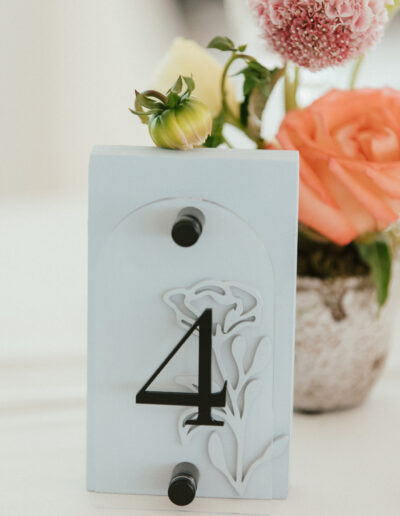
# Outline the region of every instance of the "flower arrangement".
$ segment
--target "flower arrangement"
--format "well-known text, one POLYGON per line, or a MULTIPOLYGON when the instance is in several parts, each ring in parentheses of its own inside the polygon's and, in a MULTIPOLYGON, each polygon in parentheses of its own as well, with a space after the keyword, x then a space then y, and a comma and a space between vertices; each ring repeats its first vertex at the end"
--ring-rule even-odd
POLYGON ((210 53, 192 41, 178 38, 159 67, 156 80, 156 90, 136 92, 135 113, 147 125, 155 144, 166 148, 187 149, 200 146, 210 147, 231 146, 225 131, 226 125, 231 125, 243 132, 260 149, 285 149, 298 150, 300 155, 299 256, 298 275, 324 279, 328 278, 370 275, 376 287, 378 304, 382 306, 388 298, 393 251, 396 240, 394 228, 400 214, 400 92, 389 88, 377 89, 353 89, 366 51, 379 42, 389 20, 400 6, 400 0, 250 0, 249 6, 258 22, 261 34, 270 48, 282 56, 286 65, 280 68, 269 69, 246 52, 246 45, 236 45, 227 37, 215 37, 207 47, 227 54, 226 64, 222 68, 210 53), (332 90, 307 107, 299 107, 297 100, 302 68, 314 71, 343 64, 354 59, 354 72, 348 90, 332 90), (280 80, 284 82, 286 114, 274 141, 264 141, 261 130, 261 120, 272 92, 280 80), (232 76, 242 78, 241 99, 236 98, 232 76), (183 83, 187 88, 182 96, 183 83))

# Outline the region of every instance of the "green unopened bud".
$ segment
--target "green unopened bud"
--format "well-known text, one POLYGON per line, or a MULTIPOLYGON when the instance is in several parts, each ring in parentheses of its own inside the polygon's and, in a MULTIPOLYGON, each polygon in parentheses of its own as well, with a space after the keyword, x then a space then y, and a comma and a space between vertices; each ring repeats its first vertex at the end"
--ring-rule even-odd
POLYGON ((143 122, 148 125, 150 136, 156 145, 165 148, 185 150, 200 146, 205 142, 212 129, 212 116, 207 106, 196 98, 191 96, 194 86, 193 79, 183 76, 187 88, 183 95, 179 95, 184 84, 180 76, 177 81, 165 95, 152 90, 141 93, 136 92, 135 110, 130 111, 139 116, 143 122))

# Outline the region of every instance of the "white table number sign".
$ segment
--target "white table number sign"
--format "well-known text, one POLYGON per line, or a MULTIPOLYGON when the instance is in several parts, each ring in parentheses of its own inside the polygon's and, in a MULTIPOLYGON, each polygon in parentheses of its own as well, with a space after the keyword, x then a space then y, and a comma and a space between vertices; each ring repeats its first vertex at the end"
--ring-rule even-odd
POLYGON ((153 495, 165 495, 165 508, 189 504, 195 497, 254 499, 286 498, 288 489, 289 436, 291 419, 294 340, 298 183, 298 155, 294 152, 205 149, 183 152, 153 148, 95 147, 90 162, 89 240, 88 377, 88 447, 87 467, 88 489, 95 492, 153 495))

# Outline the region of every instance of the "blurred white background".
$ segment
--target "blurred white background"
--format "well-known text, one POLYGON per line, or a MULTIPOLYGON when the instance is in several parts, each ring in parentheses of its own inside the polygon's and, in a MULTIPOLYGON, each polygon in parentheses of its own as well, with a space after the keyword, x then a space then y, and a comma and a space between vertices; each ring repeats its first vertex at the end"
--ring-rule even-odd
POLYGON ((0 87, 1 194, 37 190, 64 190, 85 189, 87 182, 87 166, 90 149, 94 143, 148 143, 144 133, 127 110, 132 101, 134 88, 142 88, 151 74, 155 63, 160 59, 174 35, 182 31, 183 19, 173 0, 134 1, 130 0, 1 0, 0 43, 1 80, 0 87))
MULTIPOLYGON (((0 510, 4 515, 25 514, 79 514, 73 510, 58 513, 56 500, 49 511, 31 511, 47 497, 47 485, 76 485, 77 492, 83 493, 86 324, 87 170, 91 147, 96 144, 150 145, 146 129, 128 111, 135 90, 149 86, 154 69, 175 36, 184 35, 205 44, 216 34, 226 34, 242 43, 249 40, 250 50, 267 62, 272 58, 264 49, 242 0, 0 0, 0 349, 0 420, 5 433, 0 440, 0 463, 8 465, 0 479, 8 509, 18 505, 20 512, 0 510), (63 456, 65 470, 53 458, 65 446, 73 451, 63 456), (29 503, 28 510, 23 510, 24 498, 19 496, 22 487, 29 503), (46 428, 40 427, 40 421, 46 421, 46 428), (62 480, 68 472, 68 482, 62 480)), ((353 424, 365 437, 364 441, 379 472, 385 471, 387 460, 376 446, 380 431, 383 440, 393 400, 398 399, 398 376, 400 365, 399 340, 396 336, 385 383, 379 385, 367 407, 346 415, 335 416, 338 427, 332 427, 328 415, 316 432, 311 419, 297 416, 294 431, 302 445, 295 450, 296 480, 301 484, 296 507, 312 507, 317 494, 324 500, 325 485, 335 487, 338 477, 321 477, 320 490, 312 488, 319 480, 319 469, 309 464, 310 484, 304 484, 303 465, 309 456, 308 447, 326 452, 325 438, 335 443, 336 432, 341 432, 349 456, 358 447, 362 458, 364 453, 357 435, 351 440, 353 424)), ((384 42, 369 57, 360 77, 360 85, 400 87, 398 59, 400 48, 400 19, 396 19, 389 28, 384 42)), ((307 77, 308 88, 302 93, 304 101, 325 87, 322 81, 327 78, 331 86, 345 77, 342 72, 307 77)), ((341 474, 342 487, 359 493, 359 499, 367 490, 353 469, 341 474)), ((389 475, 371 479, 371 497, 378 481, 381 489, 395 493, 389 475)), ((384 508, 385 497, 374 514, 396 515, 384 508)), ((345 498, 332 514, 357 514, 344 511, 345 498)), ((346 452, 341 448, 335 452, 337 457, 346 452)), ((320 516, 322 512, 311 511, 306 513, 320 516)), ((65 504, 72 502, 65 493, 65 504)))
POLYGON ((91 147, 96 143, 119 144, 150 144, 147 134, 127 109, 132 105, 134 88, 143 89, 149 84, 155 67, 176 35, 188 35, 204 44, 218 31, 225 33, 221 0, 205 0, 201 2, 165 0, 40 0, 0 0, 0 61, 1 65, 0 98, 1 184, 0 195, 46 190, 66 191, 86 189, 88 159, 91 147))

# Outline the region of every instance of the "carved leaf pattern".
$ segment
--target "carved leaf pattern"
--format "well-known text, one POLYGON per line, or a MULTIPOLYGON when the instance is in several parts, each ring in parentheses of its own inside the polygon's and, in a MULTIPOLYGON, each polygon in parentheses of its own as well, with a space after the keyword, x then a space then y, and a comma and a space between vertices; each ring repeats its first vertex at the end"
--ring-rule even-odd
MULTIPOLYGON (((196 409, 192 407, 182 412, 178 422, 178 426, 179 436, 182 444, 186 444, 191 437, 192 437, 196 430, 202 428, 194 425, 185 425, 185 421, 188 419, 195 419, 197 413, 196 409)), ((175 383, 186 388, 192 392, 198 392, 198 377, 194 375, 180 375, 175 377, 175 383)), ((222 409, 214 408, 213 413, 215 412, 217 416, 216 419, 225 420, 225 411, 222 409)), ((221 388, 214 380, 212 383, 212 391, 217 392, 221 390, 221 388)))
POLYGON ((197 392, 198 390, 197 383, 198 385, 198 380, 197 376, 191 375, 181 375, 175 377, 175 383, 178 385, 185 387, 192 392, 197 392))
POLYGON ((208 453, 211 461, 214 466, 215 467, 224 474, 224 475, 235 488, 235 483, 233 478, 227 466, 225 457, 224 448, 220 437, 217 432, 212 432, 209 439, 208 446, 208 453))
POLYGON ((197 414, 196 409, 190 407, 182 412, 179 418, 178 423, 178 431, 181 443, 186 444, 197 430, 201 428, 201 427, 193 425, 185 425, 185 422, 189 419, 194 419, 197 414))
POLYGON ((244 373, 243 365, 244 359, 246 352, 246 341, 242 336, 238 336, 233 339, 232 345, 232 354, 235 361, 238 372, 239 377, 244 373))
MULTIPOLYGON (((288 436, 282 434, 268 442, 259 456, 252 461, 244 474, 245 452, 243 445, 247 416, 255 406, 254 402, 262 391, 259 376, 270 363, 272 346, 269 338, 264 336, 260 338, 255 346, 253 356, 249 357, 249 346, 242 333, 243 329, 249 325, 255 326, 261 317, 262 303, 261 297, 257 292, 235 282, 208 280, 203 280, 187 289, 183 288, 175 289, 166 293, 163 298, 166 304, 174 310, 178 323, 186 329, 199 317, 204 309, 205 300, 208 307, 226 308, 221 320, 215 322, 213 333, 213 350, 214 360, 222 380, 228 379, 227 388, 227 407, 212 409, 217 417, 225 422, 234 435, 237 447, 235 472, 231 472, 227 464, 224 445, 219 432, 206 427, 185 425, 186 419, 195 417, 197 409, 189 408, 183 411, 178 422, 178 431, 182 444, 186 444, 190 439, 200 431, 210 433, 208 444, 208 455, 213 466, 221 472, 239 496, 244 493, 250 478, 256 468, 287 450, 288 436), (226 341, 231 341, 230 351, 237 369, 237 380, 234 386, 227 373, 230 366, 225 363, 221 350, 226 341), (250 364, 246 371, 245 362, 250 364)), ((176 383, 192 391, 197 392, 198 378, 188 375, 175 377, 176 383)), ((214 393, 222 387, 213 382, 214 393)))
POLYGON ((244 478, 244 482, 246 486, 251 475, 257 467, 270 460, 277 457, 286 451, 288 444, 288 435, 280 435, 269 442, 261 456, 252 463, 249 468, 244 478))
POLYGON ((250 381, 245 385, 244 390, 244 398, 243 407, 242 418, 245 418, 247 414, 252 407, 253 403, 259 394, 261 389, 261 380, 255 379, 250 381))
POLYGON ((269 339, 267 337, 263 337, 257 345, 255 353, 252 361, 247 373, 251 372, 253 376, 256 376, 264 370, 267 366, 271 358, 271 354, 272 346, 269 339))

